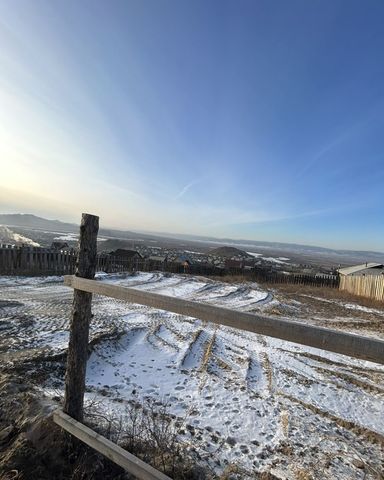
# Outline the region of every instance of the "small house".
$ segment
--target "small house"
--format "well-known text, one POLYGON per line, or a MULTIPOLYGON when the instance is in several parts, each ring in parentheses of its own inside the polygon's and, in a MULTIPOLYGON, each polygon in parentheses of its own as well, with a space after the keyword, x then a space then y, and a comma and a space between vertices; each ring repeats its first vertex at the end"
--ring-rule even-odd
POLYGON ((384 275, 384 265, 379 263, 367 262, 368 263, 348 267, 340 268, 337 271, 340 276, 365 276, 380 275, 384 275))
POLYGON ((141 254, 135 250, 121 249, 117 249, 117 250, 110 252, 110 255, 114 257, 118 257, 127 260, 133 260, 137 259, 137 260, 142 258, 141 254))
POLYGON ((68 243, 60 241, 53 241, 50 248, 54 250, 69 250, 70 248, 68 244, 68 243))

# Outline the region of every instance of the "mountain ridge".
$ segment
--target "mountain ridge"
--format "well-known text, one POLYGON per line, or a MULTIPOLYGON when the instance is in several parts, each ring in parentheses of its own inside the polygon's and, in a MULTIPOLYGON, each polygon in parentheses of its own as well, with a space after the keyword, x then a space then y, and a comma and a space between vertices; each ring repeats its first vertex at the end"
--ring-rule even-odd
MULTIPOLYGON (((374 257, 380 257, 384 262, 384 252, 364 250, 334 249, 326 247, 292 243, 277 242, 254 240, 247 240, 224 238, 218 238, 210 236, 204 236, 189 234, 178 234, 158 232, 135 232, 128 230, 123 230, 108 228, 100 228, 99 234, 112 237, 123 238, 130 236, 150 239, 155 237, 159 238, 163 238, 188 240, 194 242, 210 243, 218 245, 236 246, 238 247, 268 249, 314 254, 327 255, 350 256, 352 255, 371 258, 374 257)), ((0 214, 0 225, 13 226, 52 231, 59 231, 65 233, 73 233, 77 234, 79 231, 79 224, 47 219, 31 214, 0 214)))

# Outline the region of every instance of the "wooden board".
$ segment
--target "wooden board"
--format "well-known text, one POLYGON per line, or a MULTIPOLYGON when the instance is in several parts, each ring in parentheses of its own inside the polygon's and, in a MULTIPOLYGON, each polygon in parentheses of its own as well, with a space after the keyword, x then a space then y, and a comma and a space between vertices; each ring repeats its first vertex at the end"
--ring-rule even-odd
POLYGON ((56 410, 53 414, 53 419, 55 423, 71 434, 97 451, 121 467, 141 480, 172 480, 168 476, 160 472, 125 450, 104 437, 100 435, 88 427, 74 419, 60 410, 56 410))
POLYGON ((213 323, 278 338, 300 344, 379 363, 384 365, 384 341, 320 327, 308 325, 298 322, 268 317, 262 315, 236 311, 224 308, 139 290, 131 288, 107 284, 100 281, 83 279, 73 276, 64 276, 65 285, 88 292, 103 295, 122 300, 189 316, 213 323))

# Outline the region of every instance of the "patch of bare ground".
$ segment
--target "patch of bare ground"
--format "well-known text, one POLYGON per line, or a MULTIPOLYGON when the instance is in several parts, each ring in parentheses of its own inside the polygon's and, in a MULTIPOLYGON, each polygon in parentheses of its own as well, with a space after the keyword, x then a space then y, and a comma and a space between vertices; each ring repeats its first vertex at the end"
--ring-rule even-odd
POLYGON ((295 295, 302 297, 305 296, 317 297, 326 300, 333 300, 345 303, 355 303, 364 307, 376 309, 384 311, 384 303, 376 300, 355 295, 345 291, 339 290, 338 288, 316 287, 312 286, 288 284, 262 284, 267 288, 271 288, 284 295, 296 296, 295 295))
POLYGON ((7 375, 1 375, 0 386, 0 479, 39 479, 64 478, 68 469, 66 452, 61 447, 63 440, 63 433, 47 419, 48 415, 47 406, 42 404, 20 377, 14 377, 7 375))
POLYGON ((232 283, 230 284, 237 283, 245 283, 251 281, 246 276, 240 275, 224 275, 222 276, 210 276, 209 279, 219 282, 232 283))
POLYGON ((276 305, 272 304, 264 309, 265 313, 285 316, 293 318, 309 320, 322 326, 357 332, 362 331, 372 334, 384 335, 384 304, 374 300, 356 296, 333 288, 313 287, 302 285, 280 285, 271 285, 267 287, 273 289, 275 298, 280 302, 276 305))
MULTIPOLYGON (((321 287, 291 284, 282 284, 262 283, 258 282, 265 290, 272 291, 276 302, 271 302, 264 306, 263 312, 269 315, 286 317, 299 320, 309 321, 325 327, 356 332, 365 332, 369 334, 375 334, 384 335, 384 303, 379 301, 354 295, 336 288, 321 287)), ((220 277, 213 277, 218 281, 232 283, 246 283, 251 281, 241 275, 227 275, 220 277)))

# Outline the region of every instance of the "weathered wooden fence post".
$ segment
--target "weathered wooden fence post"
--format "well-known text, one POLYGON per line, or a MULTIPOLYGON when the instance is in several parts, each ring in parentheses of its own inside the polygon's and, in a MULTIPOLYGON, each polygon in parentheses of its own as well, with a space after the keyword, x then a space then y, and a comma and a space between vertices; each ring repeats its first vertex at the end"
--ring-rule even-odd
MULTIPOLYGON (((80 422, 83 422, 83 404, 84 400, 86 368, 88 353, 89 329, 89 325, 91 318, 91 308, 92 294, 75 289, 74 294, 68 351, 67 358, 67 367, 65 379, 65 383, 64 412, 80 422)), ((75 275, 82 278, 93 279, 95 274, 96 266, 97 244, 97 237, 99 226, 99 217, 88 214, 82 214, 80 230, 79 250, 75 275)))

